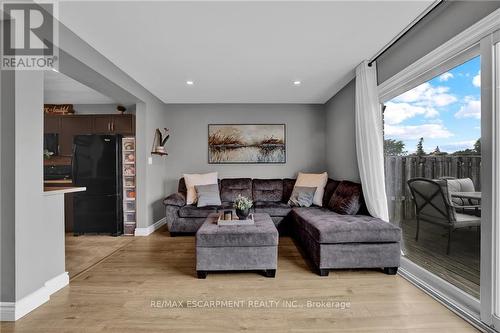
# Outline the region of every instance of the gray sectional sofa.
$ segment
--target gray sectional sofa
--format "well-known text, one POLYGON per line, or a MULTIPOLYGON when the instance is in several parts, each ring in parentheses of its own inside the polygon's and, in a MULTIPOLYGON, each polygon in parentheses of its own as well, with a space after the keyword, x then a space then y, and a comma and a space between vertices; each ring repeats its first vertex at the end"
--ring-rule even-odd
POLYGON ((196 205, 186 205, 186 187, 183 178, 180 178, 177 192, 164 199, 168 230, 172 236, 183 234, 194 234, 204 222, 208 215, 226 209, 231 209, 234 199, 240 194, 251 198, 254 202, 253 212, 269 214, 280 233, 291 232, 293 237, 299 241, 302 247, 313 263, 319 275, 323 276, 328 275, 328 269, 355 268, 383 268, 386 274, 396 274, 400 259, 400 248, 401 232, 400 228, 382 220, 370 216, 363 204, 357 215, 342 215, 325 208, 340 182, 329 178, 325 191, 322 207, 292 207, 287 204, 295 183, 295 179, 261 179, 239 178, 218 180, 222 205, 197 208, 196 205))

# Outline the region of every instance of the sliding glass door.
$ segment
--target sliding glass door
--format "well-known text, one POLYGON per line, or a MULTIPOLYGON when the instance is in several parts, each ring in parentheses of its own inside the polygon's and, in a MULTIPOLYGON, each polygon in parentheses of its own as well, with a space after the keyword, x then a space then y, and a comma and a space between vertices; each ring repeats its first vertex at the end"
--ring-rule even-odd
POLYGON ((403 254, 400 270, 401 275, 427 292, 479 327, 493 327, 500 330, 500 8, 379 85, 379 101, 383 104, 386 189, 391 222, 400 226, 403 232, 403 254))
POLYGON ((432 78, 384 103, 384 138, 386 185, 391 222, 401 226, 403 233, 403 253, 406 258, 477 299, 480 295, 481 157, 481 95, 480 82, 481 56, 475 55, 452 67, 444 65, 432 78))

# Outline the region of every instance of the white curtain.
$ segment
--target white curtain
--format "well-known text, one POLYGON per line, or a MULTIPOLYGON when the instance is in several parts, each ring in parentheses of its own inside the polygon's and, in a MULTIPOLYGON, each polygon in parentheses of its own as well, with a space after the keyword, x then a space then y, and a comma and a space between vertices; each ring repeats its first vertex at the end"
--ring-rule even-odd
POLYGON ((368 62, 364 61, 356 69, 355 123, 356 145, 356 151, 361 182, 364 196, 369 213, 373 216, 389 222, 384 172, 383 131, 382 111, 378 98, 376 67, 374 62, 370 68, 368 62))

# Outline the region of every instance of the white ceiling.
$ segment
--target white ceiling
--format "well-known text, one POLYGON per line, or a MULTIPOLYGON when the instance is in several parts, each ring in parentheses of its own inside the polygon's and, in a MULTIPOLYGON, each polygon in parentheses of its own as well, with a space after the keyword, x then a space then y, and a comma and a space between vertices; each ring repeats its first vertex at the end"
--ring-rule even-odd
POLYGON ((358 1, 302 2, 285 1, 273 2, 214 2, 210 1, 192 2, 137 1, 85 2, 76 1, 60 2, 59 15, 61 21, 119 67, 166 103, 323 103, 331 97, 340 84, 362 60, 370 58, 376 53, 431 4, 430 1, 358 1), (292 84, 295 79, 303 83, 299 87, 292 84), (195 81, 193 86, 186 85, 187 80, 195 81))
POLYGON ((116 103, 112 99, 60 73, 53 71, 44 71, 44 104, 111 104, 116 103))

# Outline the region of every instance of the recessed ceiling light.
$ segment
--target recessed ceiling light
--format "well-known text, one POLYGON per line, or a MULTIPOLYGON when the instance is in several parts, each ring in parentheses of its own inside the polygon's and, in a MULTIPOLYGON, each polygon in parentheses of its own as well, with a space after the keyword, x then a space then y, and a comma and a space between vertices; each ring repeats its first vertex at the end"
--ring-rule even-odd
POLYGON ((293 81, 293 83, 296 87, 297 86, 301 85, 301 81, 297 80, 293 81))
POLYGON ((185 84, 190 85, 194 85, 194 81, 189 80, 185 82, 187 83, 185 84))

